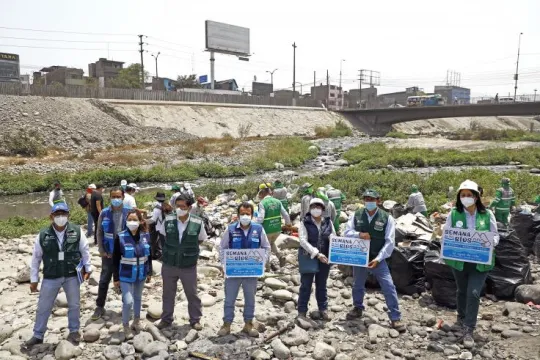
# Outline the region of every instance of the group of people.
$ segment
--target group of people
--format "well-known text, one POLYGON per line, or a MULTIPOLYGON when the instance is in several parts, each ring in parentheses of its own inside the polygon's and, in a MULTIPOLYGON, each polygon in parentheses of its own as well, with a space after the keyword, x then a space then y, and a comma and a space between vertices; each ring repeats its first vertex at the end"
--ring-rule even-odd
MULTIPOLYGON (((111 278, 115 287, 121 289, 123 305, 122 318, 125 336, 129 340, 141 327, 141 301, 144 284, 151 279, 153 259, 162 261, 162 315, 157 327, 163 330, 173 324, 177 284, 180 279, 188 304, 189 323, 194 330, 201 330, 202 304, 197 292, 197 265, 199 257, 199 245, 208 238, 203 220, 199 215, 203 206, 195 206, 194 194, 189 185, 172 189, 174 193, 168 201, 164 192, 155 195, 156 204, 150 217, 146 218, 136 204, 133 196, 137 189, 135 183, 110 189, 110 205, 103 208, 102 186, 89 187, 92 191, 89 204, 95 225, 94 232, 102 263, 98 294, 92 320, 97 320, 105 314, 105 306, 111 278), (158 246, 150 238, 148 224, 153 224, 158 234, 158 246), (93 207, 100 212, 96 219, 93 207), (135 314, 130 326, 131 310, 135 314)), ((31 270, 31 292, 37 292, 40 262, 44 263, 43 276, 33 337, 26 342, 26 347, 42 343, 51 311, 60 287, 64 288, 68 303, 68 340, 78 343, 80 320, 80 283, 89 277, 92 270, 87 237, 80 227, 69 222, 70 210, 64 201, 57 201, 63 196, 59 186, 55 191, 50 217, 51 225, 41 230, 35 241, 31 270)), ((344 194, 330 185, 316 189, 307 182, 301 188, 301 221, 298 228, 300 243, 298 259, 301 282, 298 301, 298 317, 306 317, 313 284, 318 310, 310 315, 314 318, 325 321, 332 319, 328 310, 327 282, 331 265, 329 261, 330 238, 339 234, 339 220, 344 194)), ((406 329, 401 314, 396 290, 386 261, 392 254, 395 244, 395 220, 381 205, 381 196, 375 189, 367 189, 362 194, 363 204, 348 220, 343 236, 370 241, 368 267, 353 267, 354 284, 352 288, 353 306, 347 314, 348 321, 363 316, 366 278, 371 272, 377 280, 385 299, 392 327, 402 333, 406 329)), ((282 230, 282 221, 290 227, 289 204, 291 196, 280 180, 261 184, 258 188, 259 204, 256 211, 253 202, 241 202, 233 221, 223 233, 219 248, 222 261, 225 249, 264 249, 267 264, 271 253, 281 257, 275 242, 282 230)), ((456 326, 464 331, 464 347, 472 348, 481 292, 487 273, 493 266, 453 261, 445 261, 452 267, 456 281, 458 304, 456 326)), ((445 228, 463 228, 497 233, 497 220, 502 221, 504 216, 497 218, 483 205, 478 185, 467 179, 459 187, 455 200, 455 206, 448 216, 445 228)), ((253 323, 256 301, 257 277, 227 277, 224 283, 225 294, 223 324, 217 335, 222 336, 230 334, 235 312, 236 300, 241 286, 244 293, 244 332, 253 337, 260 335, 253 323)), ((497 211, 514 201, 508 179, 503 179, 503 186, 492 204, 497 211)), ((417 187, 413 185, 409 203, 417 212, 426 214, 424 200, 417 187)))

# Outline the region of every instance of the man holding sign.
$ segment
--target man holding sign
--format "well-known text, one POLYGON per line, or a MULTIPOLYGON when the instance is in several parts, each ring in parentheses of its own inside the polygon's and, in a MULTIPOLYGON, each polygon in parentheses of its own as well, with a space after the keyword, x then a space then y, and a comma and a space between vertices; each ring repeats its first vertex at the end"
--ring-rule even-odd
POLYGON ((258 337, 259 333, 253 326, 253 321, 255 310, 255 297, 257 289, 257 278, 264 273, 264 266, 270 254, 270 244, 262 225, 252 221, 254 210, 253 204, 244 201, 238 208, 238 221, 231 224, 223 234, 220 246, 220 259, 224 267, 225 280, 224 323, 217 336, 225 336, 231 333, 231 325, 234 318, 235 304, 241 285, 244 292, 244 316, 245 326, 241 331, 253 337, 258 337), (245 268, 238 269, 243 263, 245 268), (241 271, 242 275, 236 275, 241 271))
POLYGON ((380 203, 380 196, 377 191, 369 189, 364 192, 363 197, 365 208, 357 210, 354 215, 348 221, 345 236, 351 238, 358 238, 370 241, 369 262, 366 267, 353 266, 354 283, 352 294, 354 307, 347 315, 347 319, 356 319, 362 316, 364 308, 363 302, 365 291, 365 284, 369 271, 375 276, 381 288, 385 298, 393 328, 403 333, 406 329, 401 320, 401 315, 396 290, 387 264, 385 260, 390 257, 394 249, 395 235, 395 222, 392 216, 378 207, 380 203))
POLYGON ((486 209, 482 203, 477 183, 467 180, 461 184, 457 195, 456 206, 449 215, 443 230, 441 256, 452 269, 457 287, 457 309, 458 315, 456 325, 464 330, 463 346, 469 349, 474 346, 473 334, 476 324, 480 300, 480 295, 487 276, 487 272, 493 268, 495 261, 492 249, 499 243, 499 238, 496 219, 492 212, 486 209))

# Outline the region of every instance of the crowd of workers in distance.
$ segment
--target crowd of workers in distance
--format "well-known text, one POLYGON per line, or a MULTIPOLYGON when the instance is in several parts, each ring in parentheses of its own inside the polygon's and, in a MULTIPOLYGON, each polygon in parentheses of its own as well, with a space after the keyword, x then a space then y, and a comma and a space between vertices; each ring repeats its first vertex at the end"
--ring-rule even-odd
MULTIPOLYGON (((89 277, 92 269, 87 237, 93 235, 101 257, 101 272, 93 322, 105 315, 105 307, 111 279, 123 295, 122 323, 126 339, 131 339, 144 325, 141 317, 141 301, 144 284, 151 280, 152 260, 162 261, 162 315, 157 327, 164 330, 173 324, 177 284, 180 279, 188 304, 189 323, 194 330, 201 330, 202 306, 197 290, 197 268, 200 244, 207 239, 204 210, 205 200, 200 197, 196 200, 191 185, 173 186, 169 201, 163 192, 157 192, 151 214, 137 207, 134 196, 138 189, 137 185, 123 180, 120 187, 109 189, 110 205, 104 206, 102 185, 89 185, 88 192, 79 199, 79 205, 85 205, 89 214, 87 234, 69 220, 70 211, 58 182, 50 195, 51 210, 50 215, 51 225, 41 230, 35 241, 31 267, 31 292, 38 292, 39 268, 43 261, 42 279, 33 337, 25 343, 26 348, 42 343, 51 311, 60 288, 64 289, 68 303, 68 340, 74 343, 80 342, 80 284, 89 277), (150 226, 155 228, 153 240, 149 231, 150 226), (129 324, 133 310, 133 322, 129 324)), ((339 234, 339 219, 345 197, 341 191, 328 185, 316 189, 308 183, 301 186, 298 263, 301 283, 298 301, 298 317, 306 317, 313 283, 318 311, 310 313, 312 318, 327 321, 331 319, 328 309, 327 282, 331 265, 328 258, 330 238, 339 234)), ((362 317, 364 308, 365 283, 369 273, 376 277, 386 302, 391 326, 402 333, 407 328, 401 319, 397 293, 386 261, 391 255, 395 245, 395 218, 381 207, 381 196, 375 189, 365 189, 362 193, 363 204, 349 218, 343 236, 370 240, 368 267, 353 267, 354 284, 352 288, 353 306, 346 316, 349 321, 362 317)), ((223 233, 219 247, 221 260, 225 249, 263 248, 268 262, 271 253, 281 257, 275 242, 282 230, 282 221, 290 227, 289 205, 292 197, 282 182, 278 181, 258 185, 258 207, 252 201, 240 203, 231 223, 223 233)), ((482 204, 482 188, 469 179, 462 183, 455 194, 455 205, 448 216, 445 227, 459 227, 497 233, 497 221, 507 224, 510 208, 516 203, 509 180, 504 178, 490 207, 494 209, 495 215, 482 204)), ((488 272, 494 266, 448 261, 453 270, 457 286, 457 318, 455 326, 463 330, 463 345, 468 348, 472 347, 480 299, 476 294, 480 293, 488 272)), ((225 294, 223 324, 218 333, 220 337, 229 334, 235 313, 235 305, 240 286, 244 293, 244 332, 253 337, 260 335, 254 324, 257 278, 227 277, 224 281, 225 294)), ((413 213, 427 215, 425 201, 417 186, 413 185, 407 207, 413 213)))

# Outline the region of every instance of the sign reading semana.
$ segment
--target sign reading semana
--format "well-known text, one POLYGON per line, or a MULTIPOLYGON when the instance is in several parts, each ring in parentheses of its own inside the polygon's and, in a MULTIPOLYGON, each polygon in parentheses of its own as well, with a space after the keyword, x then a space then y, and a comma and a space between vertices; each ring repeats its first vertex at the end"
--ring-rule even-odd
POLYGON ((335 264, 347 265, 352 266, 367 267, 369 260, 370 241, 357 238, 332 236, 330 238, 329 262, 335 264))
POLYGON ((454 260, 473 263, 484 264, 491 264, 492 260, 494 245, 493 239, 496 234, 492 232, 481 232, 474 230, 455 228, 445 229, 442 236, 441 256, 443 259, 454 260))
POLYGON ((264 274, 265 264, 265 249, 224 249, 224 259, 225 277, 260 277, 264 274))

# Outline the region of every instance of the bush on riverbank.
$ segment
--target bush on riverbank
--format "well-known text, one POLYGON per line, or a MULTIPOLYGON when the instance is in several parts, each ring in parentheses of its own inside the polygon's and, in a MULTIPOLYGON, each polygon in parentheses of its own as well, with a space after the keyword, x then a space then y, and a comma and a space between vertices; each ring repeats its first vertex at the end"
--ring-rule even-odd
POLYGON ((395 131, 391 131, 386 134, 386 137, 401 139, 407 139, 409 136, 407 134, 395 131))
POLYGON ((338 120, 334 126, 322 127, 324 126, 316 126, 315 131, 316 137, 323 138, 332 138, 348 136, 352 136, 352 129, 348 126, 342 120, 338 120))
POLYGON ((508 141, 523 141, 540 142, 540 133, 521 130, 502 130, 481 128, 474 130, 462 130, 454 134, 449 136, 450 139, 455 140, 485 140, 508 141))
POLYGON ((411 148, 391 148, 382 143, 370 143, 368 144, 362 144, 350 149, 343 154, 343 158, 354 164, 364 169, 372 169, 383 168, 389 165, 400 167, 456 166, 468 165, 472 166, 489 165, 504 165, 510 162, 518 162, 537 167, 540 163, 540 147, 529 147, 521 149, 512 149, 496 148, 477 151, 441 150, 437 151, 429 149, 411 148))

